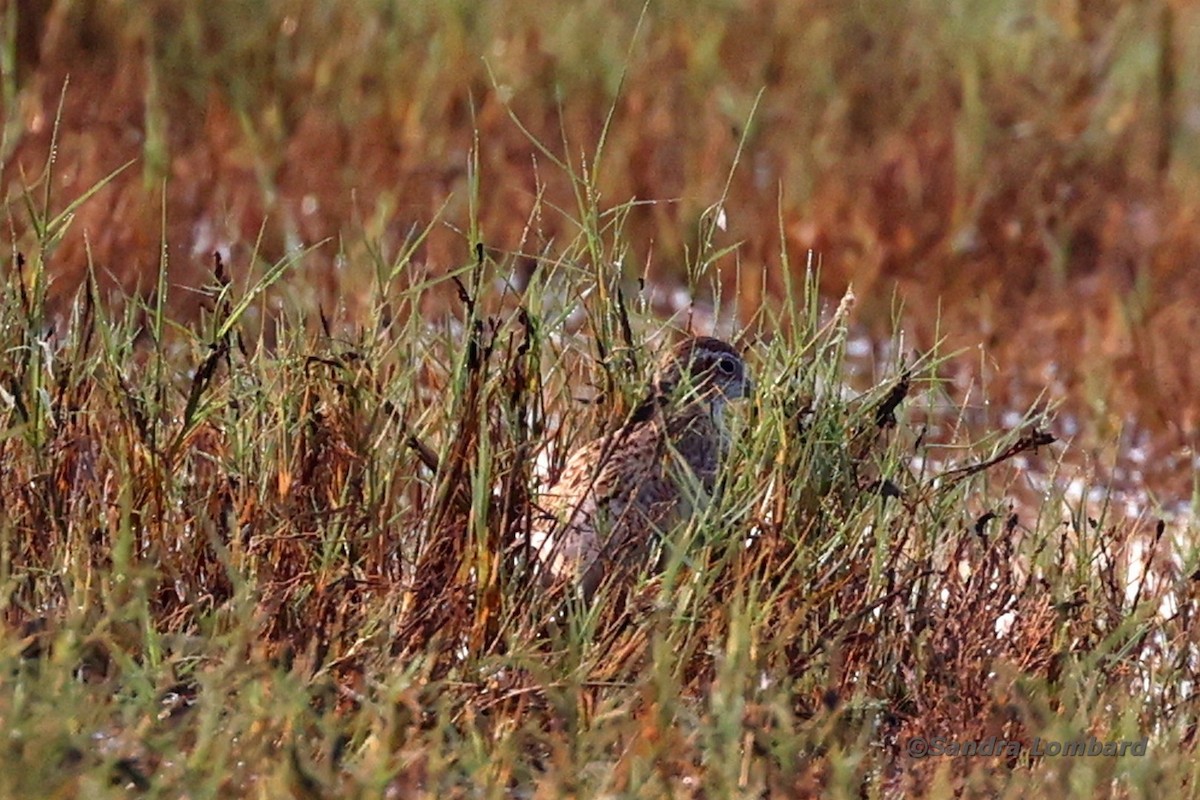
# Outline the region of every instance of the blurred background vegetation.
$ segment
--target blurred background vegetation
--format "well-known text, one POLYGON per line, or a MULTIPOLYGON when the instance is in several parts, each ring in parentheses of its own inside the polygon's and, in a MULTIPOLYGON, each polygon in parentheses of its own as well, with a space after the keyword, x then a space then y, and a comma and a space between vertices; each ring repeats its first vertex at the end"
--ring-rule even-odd
MULTIPOLYGON (((589 0, 548 8, 515 2, 239 0, 203 6, 152 0, 7 0, 4 10, 2 185, 15 249, 35 248, 19 210, 21 193, 42 179, 57 126, 51 205, 60 210, 127 160, 135 163, 84 205, 53 253, 51 303, 63 309, 91 263, 101 279, 130 292, 150 291, 164 238, 172 282, 193 288, 206 282, 213 250, 225 252, 235 274, 316 243, 288 288, 303 307, 357 309, 370 284, 362 253, 392 258, 427 225, 414 262, 434 275, 469 260, 470 182, 477 178, 478 236, 520 281, 578 229, 570 171, 590 173, 599 209, 622 209, 624 269, 668 287, 687 282, 705 298, 716 279, 728 292, 737 280, 737 321, 754 326, 754 310, 780 296, 784 269, 802 267, 810 250, 820 259, 823 290, 834 296, 854 284, 857 323, 876 335, 889 331, 898 298, 911 344, 985 345, 986 356, 968 355, 960 385, 983 380, 995 401, 1021 407, 1044 393, 1076 412, 1067 434, 1083 433, 1106 477, 1156 472, 1164 492, 1188 493, 1200 401, 1200 352, 1180 344, 1199 337, 1200 177, 1200 9, 1183 2, 941 0, 937 2, 650 2, 589 0), (708 259, 700 245, 706 236, 737 248, 708 259), (1140 459, 1123 467, 1105 453, 1131 451, 1140 459), (540 198, 563 214, 535 213, 540 198), (480 175, 468 174, 475 146, 480 175)), ((423 313, 447 313, 432 292, 423 313)))

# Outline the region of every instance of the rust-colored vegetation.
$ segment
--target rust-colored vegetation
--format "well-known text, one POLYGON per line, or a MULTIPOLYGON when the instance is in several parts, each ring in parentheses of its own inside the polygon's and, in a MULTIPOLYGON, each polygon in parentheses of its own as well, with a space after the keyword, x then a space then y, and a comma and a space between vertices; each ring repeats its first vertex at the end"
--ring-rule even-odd
MULTIPOLYGON (((1090 435, 1156 438, 1154 464, 1184 457, 1195 436, 1200 362, 1176 343, 1194 338, 1197 246, 1197 11, 1184 5, 1060 4, 1038 11, 995 3, 964 6, 945 18, 884 3, 855 6, 748 4, 736 11, 651 10, 635 40, 636 14, 618 3, 585 3, 545 26, 541 11, 495 5, 453 12, 434 4, 394 16, 348 4, 275 3, 261 16, 245 5, 202 16, 168 3, 29 3, 19 3, 21 64, 7 118, 3 180, 9 198, 42 173, 61 97, 54 199, 63 206, 130 158, 138 160, 79 213, 52 261, 58 303, 71 296, 89 265, 128 291, 147 290, 157 266, 164 211, 173 282, 196 287, 216 248, 243 266, 254 251, 270 262, 292 247, 326 243, 307 257, 301 300, 360 306, 366 277, 329 268, 341 252, 354 264, 368 247, 392 258, 413 233, 436 221, 413 263, 436 274, 467 260, 468 153, 477 141, 481 186, 475 211, 482 240, 523 272, 576 232, 578 205, 556 157, 580 170, 597 147, 607 109, 614 110, 594 180, 601 209, 638 199, 624 223, 625 270, 674 281, 702 260, 695 234, 705 208, 722 199, 729 223, 717 241, 741 246, 709 270, 730 290, 737 260, 743 271, 737 302, 743 320, 782 289, 781 256, 801 265, 809 248, 821 257, 823 289, 836 295, 852 281, 861 299, 859 317, 876 336, 887 331, 894 295, 904 302, 906 324, 925 347, 940 333, 954 346, 987 345, 992 398, 1029 402, 1043 389, 1074 400, 1090 435), (554 154, 541 153, 511 114, 554 154)), ((425 300, 431 313, 444 308, 445 295, 425 300)))
POLYGON ((745 796, 1182 796, 1195 778, 1196 561, 1187 519, 1148 516, 1145 490, 1178 511, 1191 488, 1200 363, 1187 346, 1196 331, 1200 13, 1184 4, 951 3, 949 10, 887 2, 649 6, 606 0, 554 11, 520 4, 236 2, 202 8, 167 2, 8 0, 0 172, 10 244, 0 314, 0 715, 11 770, 0 770, 0 796, 443 796, 477 785, 489 794, 745 796), (735 462, 713 507, 661 540, 658 567, 580 610, 545 595, 531 573, 527 529, 538 483, 577 444, 619 422, 636 397, 667 317, 678 327, 718 325, 742 332, 760 391, 739 419, 735 462), (1063 759, 1030 756, 1033 740, 1149 740, 1150 757, 1063 759), (1023 756, 913 758, 910 741, 1018 741, 1023 756), (1128 518, 1090 481, 1116 480, 1144 515, 1128 518), (849 364, 860 398, 837 391, 849 364), (852 283, 857 302, 830 308, 852 283))

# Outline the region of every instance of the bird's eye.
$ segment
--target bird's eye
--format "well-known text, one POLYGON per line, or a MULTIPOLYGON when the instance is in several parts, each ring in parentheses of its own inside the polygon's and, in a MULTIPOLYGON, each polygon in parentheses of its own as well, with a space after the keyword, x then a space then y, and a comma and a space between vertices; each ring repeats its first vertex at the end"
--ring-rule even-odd
POLYGON ((717 365, 718 371, 724 375, 731 376, 736 373, 736 362, 731 358, 727 357, 723 357, 718 360, 717 365))

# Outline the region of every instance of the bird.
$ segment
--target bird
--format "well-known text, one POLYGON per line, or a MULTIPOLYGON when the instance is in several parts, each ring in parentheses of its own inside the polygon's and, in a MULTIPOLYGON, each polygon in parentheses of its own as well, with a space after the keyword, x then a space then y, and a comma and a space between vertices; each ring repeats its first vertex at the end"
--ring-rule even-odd
POLYGON ((603 581, 616 570, 645 564, 654 536, 695 511, 695 501, 711 497, 731 443, 725 417, 727 403, 750 396, 754 386, 742 354, 727 342, 709 336, 693 336, 681 341, 663 353, 647 396, 619 428, 584 445, 570 455, 558 480, 540 495, 529 538, 545 585, 575 586, 589 600, 603 581))

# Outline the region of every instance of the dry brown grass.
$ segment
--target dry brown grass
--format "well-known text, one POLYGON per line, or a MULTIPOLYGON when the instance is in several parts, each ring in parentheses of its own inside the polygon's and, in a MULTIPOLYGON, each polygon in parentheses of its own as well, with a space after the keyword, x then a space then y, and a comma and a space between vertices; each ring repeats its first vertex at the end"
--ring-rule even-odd
POLYGON ((19 71, 5 76, 3 173, 14 247, 0 320, 0 609, 0 709, 10 761, 1 796, 398 796, 464 794, 759 796, 1182 796, 1195 786, 1196 558, 1188 527, 1125 518, 1100 499, 1071 496, 1058 460, 1094 459, 1097 473, 1136 462, 1111 445, 1154 437, 1142 476, 1161 494, 1190 492, 1192 468, 1180 453, 1194 434, 1199 363, 1178 345, 1194 326, 1195 141, 1184 119, 1195 101, 1195 10, 1180 4, 1079 9, 1068 3, 1023 16, 986 2, 953 19, 926 7, 751 4, 699 14, 653 7, 635 38, 636 9, 598 1, 550 15, 504 4, 479 10, 418 3, 403 20, 358 4, 276 3, 252 21, 237 3, 205 15, 168 4, 17 2, 19 71), (748 322, 761 386, 719 507, 672 537, 661 569, 584 611, 566 612, 529 580, 524 534, 538 455, 554 459, 622 414, 659 307, 624 278, 642 273, 704 293, 718 276, 725 310, 748 322), (882 362, 878 389, 856 404, 830 393, 846 363, 844 318, 825 319, 819 299, 855 283, 855 323, 885 339, 895 293, 903 299, 914 389, 883 437, 873 415, 902 366, 882 362), (1021 436, 1052 423, 1033 411, 1001 435, 993 407, 1024 410, 1044 388, 1079 422, 1081 447, 1046 452, 1021 436), (1029 759, 1033 738, 1151 739, 1148 759, 1029 759), (913 736, 1021 741, 1023 758, 909 758, 913 736), (803 283, 807 248, 821 252, 820 286, 803 283), (48 188, 38 182, 55 129, 58 155, 48 188), (46 222, 100 186, 53 234, 46 222), (987 358, 943 354, 983 339, 987 358), (878 478, 894 483, 899 499, 864 490, 878 478))
MULTIPOLYGON (((208 318, 171 334, 148 309, 148 343, 136 343, 138 313, 114 320, 88 302, 47 349, 36 344, 38 310, 16 290, 6 294, 5 431, 2 480, 6 642, 0 716, 9 722, 11 755, 30 769, 6 774, 3 794, 85 796, 119 792, 253 794, 262 786, 303 797, 354 796, 375 791, 434 793, 470 783, 497 792, 577 793, 991 796, 1060 780, 1132 796, 1185 786, 1193 738, 1194 593, 1184 565, 1195 559, 1185 541, 1105 516, 1060 520, 1058 504, 1004 511, 1014 457, 1031 457, 1051 436, 994 435, 955 454, 956 467, 916 468, 945 457, 945 445, 924 440, 910 406, 894 380, 862 400, 808 399, 836 373, 846 330, 812 321, 802 338, 759 347, 756 370, 764 378, 719 505, 669 538, 661 570, 610 591, 590 609, 566 610, 531 579, 525 535, 533 459, 545 446, 562 451, 566 430, 544 439, 547 416, 580 417, 568 391, 544 395, 536 387, 559 347, 528 313, 484 317, 475 293, 488 284, 481 263, 461 288, 468 307, 463 338, 429 329, 417 316, 396 327, 373 315, 357 342, 287 330, 272 353, 246 342, 237 313, 244 306, 218 266, 208 318), (1030 758, 1033 739, 1086 737, 1152 740, 1154 772, 1133 761, 1030 758), (998 737, 1024 745, 1022 758, 909 758, 913 736, 962 742, 998 737), (896 491, 879 494, 876 474, 896 491)), ((926 405, 936 400, 936 363, 919 362, 904 381, 926 405)))
MULTIPOLYGON (((906 324, 924 347, 932 344, 937 320, 952 347, 988 343, 991 396, 1021 407, 1045 387, 1075 403, 1086 436, 1104 442, 1145 429, 1157 442, 1150 464, 1164 492, 1187 492, 1191 479, 1167 463, 1194 442, 1199 362, 1183 347, 1195 317, 1196 137, 1188 121, 1196 105, 1196 11, 1186 4, 1054 4, 1034 12, 999 3, 965 4, 955 12, 869 3, 853 10, 817 3, 784 9, 765 2, 695 14, 653 8, 635 39, 636 12, 617 3, 592 3, 550 16, 502 6, 458 12, 432 4, 402 17, 293 0, 274 4, 252 23, 241 6, 202 16, 154 3, 134 13, 117 1, 81 5, 17 3, 25 31, 19 103, 7 104, 3 182, 9 193, 42 170, 65 78, 70 77, 60 125, 57 197, 72 198, 132 157, 141 161, 83 210, 53 260, 60 303, 83 278, 86 239, 100 274, 129 290, 150 288, 165 201, 173 281, 198 286, 213 248, 230 249, 233 264, 247 264, 252 250, 273 262, 293 243, 329 242, 312 255, 303 293, 328 305, 335 297, 356 307, 366 298, 362 277, 328 269, 338 250, 361 251, 364 237, 387 255, 435 218, 461 229, 467 219, 467 152, 476 138, 487 192, 478 196, 478 225, 490 249, 534 253, 573 235, 578 209, 569 180, 509 118, 514 112, 533 136, 578 170, 581 155, 596 152, 605 108, 614 111, 595 188, 604 199, 658 201, 628 210, 628 269, 674 280, 698 255, 691 232, 713 198, 723 198, 730 226, 717 240, 740 243, 742 317, 782 292, 781 253, 798 265, 810 247, 822 255, 824 290, 837 295, 852 281, 861 299, 859 317, 877 335, 887 330, 894 294, 904 300, 906 324), (734 151, 749 123, 745 155, 723 194, 734 151)), ((463 260, 462 238, 450 226, 436 225, 415 259, 437 275, 463 260)), ((426 314, 448 308, 450 295, 427 296, 426 314)), ((734 256, 715 264, 728 293, 734 256)))

